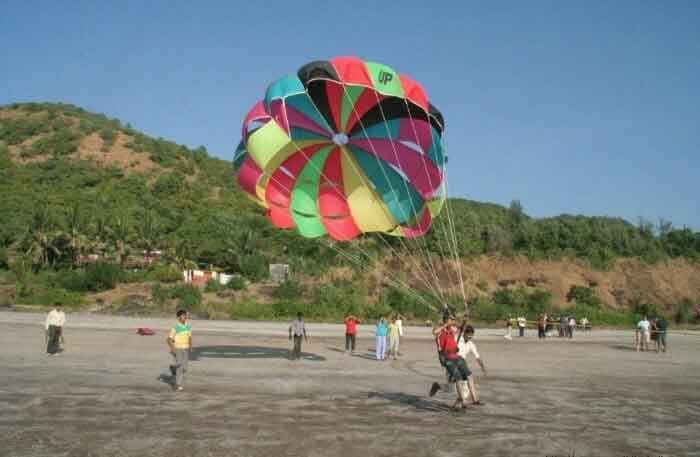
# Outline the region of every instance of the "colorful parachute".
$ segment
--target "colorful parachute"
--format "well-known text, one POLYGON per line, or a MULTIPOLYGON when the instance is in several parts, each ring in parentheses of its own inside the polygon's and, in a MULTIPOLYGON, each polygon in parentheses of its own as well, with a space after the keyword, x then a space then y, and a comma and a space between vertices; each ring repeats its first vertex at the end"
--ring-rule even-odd
POLYGON ((443 179, 446 158, 442 147, 443 118, 439 111, 429 103, 426 93, 418 83, 382 64, 364 61, 354 57, 341 57, 326 61, 316 61, 303 66, 296 74, 283 77, 269 86, 263 99, 250 110, 242 124, 242 140, 233 159, 239 184, 253 199, 266 208, 268 217, 276 227, 295 228, 305 237, 329 236, 337 240, 349 240, 365 232, 382 232, 403 237, 416 237, 425 234, 444 204, 443 179))

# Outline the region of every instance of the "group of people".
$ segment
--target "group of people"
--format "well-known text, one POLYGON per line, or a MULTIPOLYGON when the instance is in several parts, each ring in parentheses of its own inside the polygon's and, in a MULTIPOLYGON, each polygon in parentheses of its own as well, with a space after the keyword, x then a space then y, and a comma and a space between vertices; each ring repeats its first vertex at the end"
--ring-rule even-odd
MULTIPOLYGON (((403 318, 400 314, 396 314, 389 319, 385 317, 381 317, 377 323, 375 332, 376 342, 376 349, 375 354, 377 360, 382 361, 392 358, 397 361, 400 351, 400 340, 403 335, 403 318)), ((348 318, 356 319, 353 315, 348 318)), ((349 320, 346 318, 346 327, 349 320)))
MULTIPOLYGON (((540 340, 552 335, 551 330, 554 328, 557 318, 549 316, 545 313, 541 313, 538 317, 537 321, 538 337, 540 340)), ((558 319, 559 323, 559 337, 564 337, 573 338, 574 332, 578 324, 574 316, 562 314, 558 319)), ((590 325, 588 319, 585 317, 581 319, 580 325, 583 330, 588 329, 590 325)))
POLYGON ((637 323, 635 333, 635 351, 650 351, 650 343, 653 342, 656 352, 666 352, 667 348, 667 340, 666 336, 667 332, 668 324, 665 318, 661 317, 653 317, 649 320, 646 315, 637 323))

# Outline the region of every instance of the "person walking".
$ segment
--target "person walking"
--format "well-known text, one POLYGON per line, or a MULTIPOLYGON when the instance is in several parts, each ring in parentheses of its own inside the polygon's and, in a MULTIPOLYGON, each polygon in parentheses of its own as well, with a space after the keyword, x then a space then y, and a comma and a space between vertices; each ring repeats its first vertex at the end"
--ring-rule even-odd
POLYGON ((461 381, 457 383, 458 389, 461 392, 460 396, 463 403, 463 407, 466 407, 466 401, 471 394, 472 404, 477 405, 483 404, 478 398, 475 383, 474 375, 468 367, 466 361, 468 354, 473 354, 483 373, 487 374, 484 363, 473 341, 473 337, 475 332, 474 328, 470 325, 465 325, 461 332, 461 335, 458 342, 458 355, 465 361, 465 365, 467 369, 467 381, 461 381))
POLYGON ((166 341, 169 347, 171 353, 175 360, 175 364, 170 366, 170 371, 175 377, 175 383, 173 387, 177 391, 183 391, 184 375, 188 367, 189 354, 192 347, 192 327, 187 318, 188 314, 186 310, 182 309, 176 312, 177 323, 171 329, 168 337, 166 341))
MULTIPOLYGON (((461 335, 457 334, 461 331, 455 324, 454 320, 449 320, 447 324, 438 329, 438 346, 444 360, 444 365, 448 374, 448 378, 447 382, 449 385, 462 381, 467 381, 470 373, 467 367, 464 359, 459 356, 459 350, 457 342, 461 335)), ((457 398, 452 407, 455 409, 460 409, 466 407, 466 398, 462 397, 462 392, 457 388, 457 398)), ((438 383, 433 383, 429 395, 434 396, 441 387, 438 383)))
POLYGON ((301 360, 302 337, 308 343, 308 339, 302 312, 297 312, 297 319, 292 322, 289 327, 289 340, 293 342, 293 346, 291 360, 301 360))
POLYGON ((524 316, 520 316, 517 320, 519 332, 519 337, 524 337, 527 320, 524 316))
POLYGON ((568 336, 571 340, 573 337, 574 330, 576 326, 576 321, 574 316, 570 316, 568 322, 568 336))
POLYGON ((63 312, 61 304, 56 304, 52 310, 48 314, 45 321, 45 331, 47 347, 47 355, 52 356, 59 353, 61 349, 60 344, 63 338, 63 328, 66 322, 65 313, 63 312))
POLYGON ((376 325, 376 360, 385 360, 386 352, 386 339, 388 331, 387 320, 382 316, 376 325))
POLYGON ((357 325, 361 322, 355 315, 350 315, 345 318, 344 322, 346 327, 345 332, 346 341, 345 346, 345 353, 349 352, 354 355, 356 344, 357 325))

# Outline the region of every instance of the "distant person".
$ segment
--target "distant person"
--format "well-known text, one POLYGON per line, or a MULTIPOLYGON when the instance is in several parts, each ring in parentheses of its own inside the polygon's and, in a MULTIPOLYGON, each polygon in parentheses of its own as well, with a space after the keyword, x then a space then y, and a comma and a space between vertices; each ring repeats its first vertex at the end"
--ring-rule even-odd
POLYGON ((192 347, 192 327, 187 318, 189 313, 182 309, 176 312, 177 323, 171 329, 168 337, 166 341, 175 360, 175 364, 170 366, 171 373, 175 375, 175 383, 173 387, 177 391, 183 391, 184 374, 187 370, 188 366, 189 354, 192 347))
POLYGON ((297 312, 297 319, 292 322, 289 327, 289 340, 293 342, 293 346, 291 360, 301 360, 302 338, 308 342, 308 339, 302 312, 297 312))
POLYGON ((505 332, 504 338, 508 339, 512 339, 512 334, 513 320, 511 316, 509 315, 506 321, 506 334, 505 332))
POLYGON ((564 337, 568 336, 567 334, 567 330, 568 322, 566 317, 563 313, 560 317, 559 337, 564 337))
POLYGON ((399 328, 396 322, 396 318, 392 318, 391 322, 389 323, 388 330, 388 337, 389 341, 388 348, 388 356, 396 360, 398 359, 399 337, 399 328))
POLYGON ((47 346, 47 355, 52 356, 60 352, 60 344, 63 338, 63 330, 66 320, 64 311, 61 304, 56 304, 52 310, 48 314, 45 321, 45 330, 47 346))
POLYGON ((650 327, 649 331, 650 335, 650 340, 653 345, 654 349, 658 352, 658 343, 657 339, 658 335, 657 330, 657 318, 653 316, 650 320, 650 327))
POLYGON ((584 316, 581 320, 581 325, 583 330, 586 331, 586 330, 590 330, 589 324, 589 320, 584 316))
POLYGON ((524 337, 525 333, 525 330, 527 322, 526 318, 524 316, 520 316, 517 320, 519 332, 519 337, 524 337))
POLYGON ((545 314, 540 314, 537 321, 538 335, 538 339, 544 339, 546 335, 546 327, 547 323, 545 314))
POLYGON ((375 331, 376 339, 376 360, 385 360, 386 352, 386 339, 388 331, 387 320, 383 317, 377 322, 375 331))
POLYGON ((354 355, 356 344, 357 325, 361 322, 360 319, 353 315, 350 315, 345 318, 344 322, 346 327, 345 334, 346 338, 345 351, 347 354, 348 352, 354 355))
POLYGON ((568 321, 568 336, 569 338, 573 338, 574 328, 575 330, 576 325, 576 321, 574 316, 571 316, 568 321))
POLYGON ((403 321, 404 317, 401 314, 397 313, 396 318, 396 324, 398 328, 399 333, 398 338, 396 343, 396 347, 397 355, 399 356, 401 355, 400 348, 400 340, 403 338, 404 334, 403 325, 403 321))
POLYGON ((477 405, 483 404, 479 401, 476 389, 474 377, 466 362, 467 356, 472 352, 483 373, 487 373, 483 362, 473 341, 474 329, 471 325, 465 325, 461 333, 461 336, 458 342, 459 355, 465 362, 468 374, 466 382, 458 382, 458 389, 462 391, 460 396, 465 403, 470 394, 472 399, 472 404, 477 405))
POLYGON ((660 349, 662 352, 666 352, 667 346, 667 332, 668 324, 665 318, 662 315, 657 321, 657 330, 658 334, 657 341, 657 353, 660 349))
POLYGON ((636 350, 639 351, 641 347, 642 351, 648 351, 650 336, 650 323, 648 320, 646 315, 638 322, 637 327, 639 336, 637 345, 636 350))

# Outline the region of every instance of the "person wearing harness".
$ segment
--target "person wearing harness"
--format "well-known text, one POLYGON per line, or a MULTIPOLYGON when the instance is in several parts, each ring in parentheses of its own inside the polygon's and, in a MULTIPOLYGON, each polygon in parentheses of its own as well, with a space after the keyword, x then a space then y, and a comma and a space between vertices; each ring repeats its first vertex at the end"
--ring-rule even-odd
MULTIPOLYGON (((437 342, 439 351, 444 361, 444 365, 448 374, 448 384, 460 381, 467 381, 470 373, 463 358, 459 357, 459 349, 457 343, 458 339, 461 338, 461 333, 456 325, 453 317, 449 317, 446 324, 436 329, 438 340, 437 342)), ((462 392, 457 390, 458 397, 453 407, 457 409, 464 407, 466 399, 462 398, 462 392)), ((433 383, 430 392, 430 396, 434 396, 441 387, 438 383, 433 383)))

